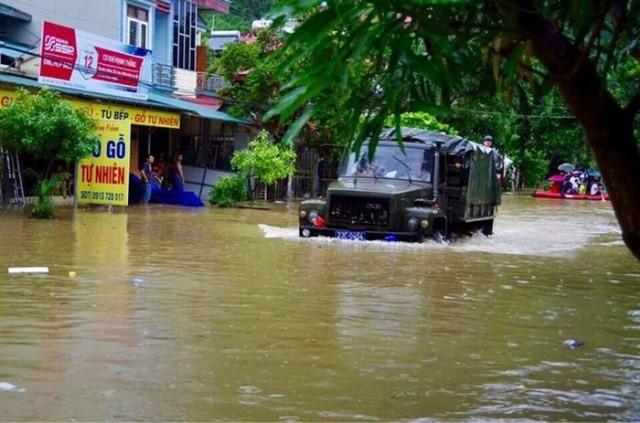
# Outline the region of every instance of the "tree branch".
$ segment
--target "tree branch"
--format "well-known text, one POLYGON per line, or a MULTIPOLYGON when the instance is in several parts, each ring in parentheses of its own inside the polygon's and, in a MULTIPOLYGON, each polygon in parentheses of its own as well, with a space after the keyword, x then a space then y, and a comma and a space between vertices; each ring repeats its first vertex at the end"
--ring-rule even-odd
POLYGON ((627 105, 623 110, 623 113, 629 117, 630 119, 637 114, 640 110, 640 91, 638 91, 627 105))

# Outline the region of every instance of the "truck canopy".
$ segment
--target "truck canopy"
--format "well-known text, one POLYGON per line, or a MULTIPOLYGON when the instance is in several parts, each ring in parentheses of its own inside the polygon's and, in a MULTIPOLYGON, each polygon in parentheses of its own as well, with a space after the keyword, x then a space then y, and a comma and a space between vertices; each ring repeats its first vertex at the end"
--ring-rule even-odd
POLYGON ((422 129, 410 128, 401 128, 401 133, 397 134, 396 129, 387 129, 382 131, 378 141, 391 141, 416 142, 435 147, 439 143, 441 153, 449 155, 464 156, 469 169, 468 185, 466 189, 466 200, 470 203, 484 203, 501 204, 501 188, 496 174, 503 160, 497 150, 486 147, 465 138, 422 129))
POLYGON ((401 130, 401 136, 397 137, 396 129, 387 129, 382 131, 379 137, 379 141, 396 141, 400 139, 404 142, 419 142, 430 146, 434 146, 438 143, 442 144, 441 152, 453 155, 463 155, 468 152, 473 151, 479 151, 488 154, 492 154, 492 149, 459 136, 454 136, 438 132, 421 129, 403 127, 401 130))

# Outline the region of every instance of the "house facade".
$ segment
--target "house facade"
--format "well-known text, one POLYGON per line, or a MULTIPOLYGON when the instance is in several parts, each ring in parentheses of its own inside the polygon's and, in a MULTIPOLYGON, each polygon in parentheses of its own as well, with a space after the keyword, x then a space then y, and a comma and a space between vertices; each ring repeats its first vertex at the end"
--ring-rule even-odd
MULTIPOLYGON (((207 30, 201 15, 208 13, 229 13, 230 2, 223 0, 41 0, 35 3, 16 0, 0 0, 0 103, 1 107, 11 101, 13 91, 20 85, 35 90, 49 84, 42 74, 49 61, 43 54, 43 26, 46 21, 54 26, 75 32, 84 44, 76 46, 79 51, 102 51, 97 48, 87 48, 88 44, 99 46, 112 41, 143 54, 145 71, 140 73, 135 82, 140 91, 134 94, 130 92, 103 93, 81 84, 52 85, 63 95, 102 112, 102 117, 111 115, 110 110, 131 109, 130 117, 165 113, 165 119, 131 121, 129 168, 135 174, 145 154, 168 157, 178 150, 184 155, 186 189, 194 191, 202 198, 206 197, 208 189, 222 172, 230 170, 230 157, 235 150, 246 147, 254 132, 247 121, 233 118, 220 111, 215 91, 224 83, 219 78, 206 76, 207 47, 202 45, 202 34, 207 30)), ((92 63, 85 58, 69 65, 84 75, 99 76, 100 70, 81 68, 92 63)), ((112 75, 102 75, 103 82, 116 77, 112 75)), ((121 80, 126 85, 132 82, 121 80)))

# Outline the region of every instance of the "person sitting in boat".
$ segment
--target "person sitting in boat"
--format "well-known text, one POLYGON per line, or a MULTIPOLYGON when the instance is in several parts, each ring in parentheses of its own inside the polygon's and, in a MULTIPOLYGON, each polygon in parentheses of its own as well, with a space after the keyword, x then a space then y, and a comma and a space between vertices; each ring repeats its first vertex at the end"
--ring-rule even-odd
POLYGON ((566 173, 564 181, 562 187, 560 191, 561 196, 564 196, 566 194, 574 194, 578 192, 578 187, 577 178, 571 173, 566 173))
POLYGON ((586 181, 582 180, 581 179, 579 186, 578 193, 581 195, 585 195, 587 192, 587 188, 586 181))
POLYGON ((594 182, 592 183, 590 191, 590 195, 594 196, 597 195, 601 195, 602 193, 602 189, 599 178, 595 178, 594 182))

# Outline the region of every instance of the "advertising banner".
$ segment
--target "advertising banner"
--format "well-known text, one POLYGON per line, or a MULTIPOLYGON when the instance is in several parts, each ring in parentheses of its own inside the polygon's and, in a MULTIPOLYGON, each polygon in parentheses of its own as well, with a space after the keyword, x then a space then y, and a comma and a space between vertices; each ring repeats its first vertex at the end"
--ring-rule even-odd
MULTIPOLYGON (((136 125, 160 127, 174 129, 180 129, 180 114, 178 113, 118 105, 111 105, 107 103, 102 103, 73 99, 64 99, 75 107, 84 108, 89 115, 95 118, 105 120, 124 121, 136 125)), ((0 108, 9 106, 15 97, 14 92, 0 89, 0 108)))
POLYGON ((98 130, 100 137, 100 141, 90 156, 79 161, 76 170, 76 196, 78 204, 106 204, 124 206, 128 205, 129 170, 130 152, 130 123, 125 121, 110 121, 100 120, 98 130))
POLYGON ((44 20, 42 29, 41 60, 39 82, 51 85, 65 87, 92 92, 97 92, 131 98, 148 99, 147 90, 141 81, 150 81, 151 69, 151 51, 53 23, 44 20))

